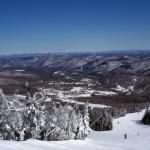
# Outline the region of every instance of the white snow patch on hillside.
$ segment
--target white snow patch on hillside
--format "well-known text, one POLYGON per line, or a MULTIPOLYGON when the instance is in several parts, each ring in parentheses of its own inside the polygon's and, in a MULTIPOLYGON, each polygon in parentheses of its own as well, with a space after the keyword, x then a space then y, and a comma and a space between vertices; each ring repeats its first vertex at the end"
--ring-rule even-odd
POLYGON ((13 70, 16 72, 24 72, 24 70, 13 70))
POLYGON ((110 95, 108 96, 114 95, 118 94, 117 93, 110 91, 97 91, 99 92, 95 92, 95 95, 107 96, 110 95))
POLYGON ((72 88, 70 92, 74 92, 74 95, 71 96, 74 97, 72 96, 76 97, 90 97, 92 93, 93 94, 103 96, 108 96, 109 95, 110 96, 118 94, 116 92, 108 91, 101 91, 90 89, 85 89, 81 87, 75 87, 73 88, 72 88))
POLYGON ((134 86, 130 86, 126 88, 122 86, 118 85, 117 84, 116 88, 112 88, 113 90, 125 93, 125 92, 134 91, 134 86))
MULTIPOLYGON (((71 95, 67 95, 67 96, 62 93, 64 92, 60 91, 59 92, 57 95, 59 99, 60 100, 64 102, 72 103, 84 105, 86 104, 84 102, 80 102, 76 100, 72 99, 71 95)), ((89 103, 87 104, 92 108, 96 108, 94 107, 101 108, 110 107, 108 106, 99 104, 95 104, 89 103)), ((88 96, 90 95, 82 94, 81 93, 80 97, 81 95, 88 96)))
POLYGON ((21 98, 26 98, 26 96, 24 95, 15 94, 16 97, 21 98))
POLYGON ((75 87, 71 89, 71 92, 80 92, 84 89, 81 87, 75 87))
POLYGON ((49 141, 51 142, 46 141, 30 140, 24 142, 8 141, 0 141, 0 149, 3 150, 51 150, 102 150, 150 150, 150 143, 149 145, 150 137, 150 126, 147 126, 140 123, 140 119, 141 120, 144 113, 144 110, 143 112, 130 114, 124 117, 117 119, 116 118, 113 122, 114 128, 112 131, 96 132, 93 131, 89 137, 84 140, 80 140, 60 141, 49 141), (125 132, 127 134, 127 138, 125 141, 124 136, 125 132))

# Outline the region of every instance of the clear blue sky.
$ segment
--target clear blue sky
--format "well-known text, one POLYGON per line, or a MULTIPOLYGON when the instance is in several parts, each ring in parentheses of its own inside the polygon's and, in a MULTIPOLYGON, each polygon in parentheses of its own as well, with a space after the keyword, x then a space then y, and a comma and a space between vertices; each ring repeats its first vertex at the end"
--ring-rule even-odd
POLYGON ((19 53, 40 52, 68 51, 72 51, 101 50, 135 49, 150 49, 150 0, 0 0, 0 53, 3 54, 19 53))

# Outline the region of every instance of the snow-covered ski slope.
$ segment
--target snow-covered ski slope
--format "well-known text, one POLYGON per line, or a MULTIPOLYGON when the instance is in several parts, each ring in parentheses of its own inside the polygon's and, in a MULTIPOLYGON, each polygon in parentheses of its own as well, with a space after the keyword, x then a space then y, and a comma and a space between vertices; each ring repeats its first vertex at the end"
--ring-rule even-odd
POLYGON ((116 118, 113 122, 114 128, 112 131, 96 132, 92 132, 89 137, 84 140, 58 141, 50 141, 52 142, 33 140, 29 140, 24 142, 6 141, 0 141, 0 150, 150 150, 150 126, 147 126, 140 123, 140 121, 145 111, 141 111, 143 112, 137 113, 129 114, 124 117, 117 119, 116 118), (127 139, 124 138, 125 133, 127 135, 127 139))

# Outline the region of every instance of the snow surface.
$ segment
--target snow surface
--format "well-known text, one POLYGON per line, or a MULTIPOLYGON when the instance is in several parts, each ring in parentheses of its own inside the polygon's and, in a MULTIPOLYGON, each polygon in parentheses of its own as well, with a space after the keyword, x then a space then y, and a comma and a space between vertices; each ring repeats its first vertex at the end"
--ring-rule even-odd
MULTIPOLYGON (((64 102, 73 103, 78 104, 85 105, 85 102, 80 102, 76 100, 75 100, 72 98, 77 96, 69 94, 68 95, 64 95, 63 91, 59 91, 59 93, 57 93, 57 95, 59 99, 60 100, 64 102)), ((96 108, 94 107, 101 108, 110 107, 105 105, 100 104, 96 104, 88 103, 88 105, 92 108, 96 108)), ((80 94, 80 97, 83 97, 81 96, 86 97, 90 97, 91 94, 80 94)))
POLYGON ((108 131, 98 132, 92 131, 92 132, 89 137, 84 140, 79 140, 59 141, 50 141, 52 142, 34 140, 30 140, 23 142, 24 141, 19 142, 13 141, 0 141, 0 150, 150 150, 150 143, 149 145, 150 137, 150 126, 144 125, 140 123, 140 121, 145 111, 141 111, 143 112, 137 113, 129 114, 124 117, 117 119, 116 118, 113 122, 114 128, 112 131, 108 131), (125 132, 127 134, 127 138, 125 141, 124 136, 125 132))
POLYGON ((16 72, 24 72, 24 70, 13 70, 16 72))
POLYGON ((117 91, 125 93, 126 92, 133 91, 134 90, 134 86, 130 86, 126 88, 122 86, 118 85, 117 86, 116 88, 111 88, 117 91))

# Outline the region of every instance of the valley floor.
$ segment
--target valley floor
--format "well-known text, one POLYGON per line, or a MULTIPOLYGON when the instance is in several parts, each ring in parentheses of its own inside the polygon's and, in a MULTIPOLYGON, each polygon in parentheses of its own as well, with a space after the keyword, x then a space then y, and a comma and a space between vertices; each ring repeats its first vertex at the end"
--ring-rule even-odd
POLYGON ((150 137, 150 126, 147 126, 140 123, 140 119, 141 120, 144 113, 144 111, 143 111, 139 113, 137 113, 129 114, 124 117, 118 119, 114 119, 113 123, 114 129, 111 131, 97 132, 93 131, 90 135, 89 137, 84 140, 80 140, 60 141, 55 141, 49 142, 34 140, 29 140, 24 142, 6 141, 0 141, 0 150, 85 150, 136 150, 150 150, 150 143, 149 145, 150 137), (127 139, 124 138, 125 133, 127 135, 127 139))

